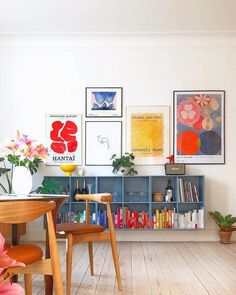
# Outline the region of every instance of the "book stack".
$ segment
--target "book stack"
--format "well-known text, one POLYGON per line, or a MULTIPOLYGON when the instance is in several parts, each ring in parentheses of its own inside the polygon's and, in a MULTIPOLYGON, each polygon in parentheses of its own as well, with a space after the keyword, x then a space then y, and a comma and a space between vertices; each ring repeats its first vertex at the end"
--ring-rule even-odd
POLYGON ((178 179, 179 191, 179 202, 199 202, 199 196, 197 188, 195 184, 190 181, 186 181, 181 178, 178 179))
POLYGON ((97 220, 97 224, 102 226, 104 227, 108 227, 107 212, 107 210, 99 210, 98 213, 97 220))
POLYGON ((204 227, 204 210, 203 208, 201 209, 194 209, 194 210, 183 213, 178 213, 177 219, 178 221, 178 228, 183 229, 203 229, 204 227))
POLYGON ((124 215, 124 228, 129 229, 148 229, 149 227, 150 220, 149 215, 150 214, 144 211, 139 212, 137 211, 127 210, 124 215))
POLYGON ((155 229, 172 229, 177 227, 176 219, 176 215, 175 208, 171 208, 171 209, 164 208, 163 210, 156 210, 155 212, 152 216, 152 228, 155 229))
MULTIPOLYGON (((85 223, 86 221, 86 211, 84 210, 82 211, 73 212, 73 211, 65 213, 63 212, 59 212, 57 216, 57 223, 85 223)), ((94 213, 93 212, 90 216, 90 222, 93 224, 97 223, 96 222, 96 214, 94 213)))

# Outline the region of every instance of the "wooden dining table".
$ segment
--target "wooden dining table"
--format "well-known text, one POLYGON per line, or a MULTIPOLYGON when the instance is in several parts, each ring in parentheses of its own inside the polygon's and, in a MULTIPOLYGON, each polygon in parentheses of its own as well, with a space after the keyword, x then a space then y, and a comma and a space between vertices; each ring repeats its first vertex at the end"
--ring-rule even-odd
MULTIPOLYGON (((67 200, 69 196, 68 195, 48 194, 31 194, 25 195, 5 194, 1 194, 0 197, 0 202, 5 201, 18 201, 22 200, 27 201, 54 201, 56 205, 55 209, 52 212, 54 224, 54 228, 56 225, 57 214, 61 205, 67 200)), ((45 295, 52 295, 53 293, 53 277, 48 275, 45 275, 45 295)), ((18 238, 17 224, 13 224, 12 227, 12 242, 15 246, 17 244, 18 238)), ((48 234, 47 229, 46 232, 46 250, 45 257, 48 258, 50 257, 48 234)))

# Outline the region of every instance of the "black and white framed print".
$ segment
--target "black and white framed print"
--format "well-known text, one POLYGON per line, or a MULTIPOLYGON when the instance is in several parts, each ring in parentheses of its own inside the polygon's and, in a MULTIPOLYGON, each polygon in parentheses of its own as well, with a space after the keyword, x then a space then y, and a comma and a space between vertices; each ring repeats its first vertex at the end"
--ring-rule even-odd
POLYGON ((111 166, 112 163, 111 158, 114 153, 117 157, 121 157, 122 153, 122 121, 86 121, 85 124, 85 165, 90 166, 111 166))

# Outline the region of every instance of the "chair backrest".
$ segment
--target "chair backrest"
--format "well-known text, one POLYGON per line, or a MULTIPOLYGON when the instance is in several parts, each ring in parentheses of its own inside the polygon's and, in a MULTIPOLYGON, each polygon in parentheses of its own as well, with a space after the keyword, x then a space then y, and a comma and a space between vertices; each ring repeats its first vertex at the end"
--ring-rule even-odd
POLYGON ((4 201, 0 202, 0 223, 15 224, 22 223, 34 220, 52 210, 55 208, 55 202, 53 201, 48 202, 44 201, 35 201, 31 200, 33 201, 4 201))
POLYGON ((112 197, 110 193, 98 193, 96 194, 76 194, 75 199, 79 201, 80 200, 90 201, 94 201, 99 203, 103 203, 105 204, 112 201, 112 197))
POLYGON ((111 210, 110 204, 112 200, 112 195, 109 193, 100 193, 96 194, 76 194, 75 198, 77 201, 81 200, 85 200, 86 202, 86 223, 90 223, 90 209, 89 202, 92 201, 104 204, 106 204, 107 210, 108 225, 110 232, 114 233, 114 227, 111 210))

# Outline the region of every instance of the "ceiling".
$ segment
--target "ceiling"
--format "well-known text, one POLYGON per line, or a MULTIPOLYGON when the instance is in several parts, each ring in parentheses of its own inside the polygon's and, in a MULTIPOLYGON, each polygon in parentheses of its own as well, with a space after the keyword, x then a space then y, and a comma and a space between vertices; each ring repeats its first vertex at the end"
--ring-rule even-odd
POLYGON ((0 33, 53 33, 57 32, 74 33, 88 33, 107 32, 111 33, 118 32, 180 32, 193 32, 191 31, 203 32, 236 31, 236 0, 0 0, 0 33))

